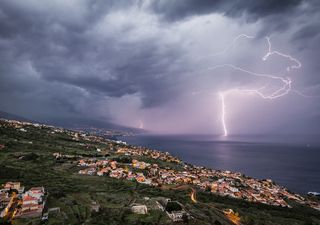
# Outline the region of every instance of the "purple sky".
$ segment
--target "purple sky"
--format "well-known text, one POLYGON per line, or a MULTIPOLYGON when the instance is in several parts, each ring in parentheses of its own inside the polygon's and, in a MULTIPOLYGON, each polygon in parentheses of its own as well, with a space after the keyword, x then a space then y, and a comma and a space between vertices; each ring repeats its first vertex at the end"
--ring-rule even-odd
POLYGON ((225 120, 229 134, 272 134, 279 133, 320 134, 320 78, 319 74, 320 40, 320 3, 316 0, 305 1, 299 0, 270 1, 244 0, 235 1, 187 0, 145 0, 130 1, 60 0, 53 1, 31 0, 1 0, 0 8, 0 110, 43 121, 58 120, 67 120, 71 118, 92 118, 133 127, 142 127, 153 132, 166 133, 200 133, 223 134, 221 119, 222 105, 218 93, 234 89, 260 90, 267 95, 281 88, 283 84, 276 79, 256 76, 228 67, 214 67, 223 64, 233 65, 255 73, 270 74, 292 80, 290 93, 274 99, 264 99, 253 93, 233 93, 225 95, 225 120), (273 54, 265 61, 261 59, 269 52, 266 36, 270 37, 273 51, 278 51, 293 57, 301 62, 301 68, 286 69, 297 64, 288 58, 273 54), (255 38, 242 37, 233 42, 239 34, 251 35, 255 38))

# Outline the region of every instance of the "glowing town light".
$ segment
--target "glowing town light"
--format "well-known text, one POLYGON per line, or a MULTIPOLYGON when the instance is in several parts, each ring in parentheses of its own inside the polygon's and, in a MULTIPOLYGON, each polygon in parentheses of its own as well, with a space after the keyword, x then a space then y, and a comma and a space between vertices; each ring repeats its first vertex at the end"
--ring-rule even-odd
POLYGON ((197 203, 197 201, 195 195, 195 191, 192 187, 192 193, 191 191, 190 197, 193 203, 197 203))

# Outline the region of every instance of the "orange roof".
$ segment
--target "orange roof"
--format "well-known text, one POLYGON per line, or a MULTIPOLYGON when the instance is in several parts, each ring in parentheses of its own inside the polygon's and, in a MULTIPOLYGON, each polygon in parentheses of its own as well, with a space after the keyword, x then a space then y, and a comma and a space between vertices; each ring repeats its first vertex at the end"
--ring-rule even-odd
POLYGON ((41 190, 41 191, 45 188, 41 187, 33 187, 29 190, 41 190))
POLYGON ((11 185, 9 186, 14 185, 20 185, 20 182, 8 182, 4 185, 11 185))
POLYGON ((32 207, 43 208, 43 205, 41 204, 24 204, 23 203, 22 208, 31 208, 32 207))
POLYGON ((43 194, 45 193, 41 190, 30 190, 30 192, 32 192, 34 194, 43 194))
POLYGON ((44 193, 44 188, 42 187, 33 187, 29 190, 33 193, 44 193))
POLYGON ((23 201, 26 201, 39 200, 36 198, 28 195, 23 197, 23 201))

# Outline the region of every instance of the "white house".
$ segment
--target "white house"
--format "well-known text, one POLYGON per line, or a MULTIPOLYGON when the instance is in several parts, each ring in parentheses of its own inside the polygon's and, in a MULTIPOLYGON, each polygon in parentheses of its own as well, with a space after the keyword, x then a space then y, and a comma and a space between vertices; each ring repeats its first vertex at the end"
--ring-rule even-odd
POLYGON ((132 204, 131 210, 133 213, 140 214, 147 214, 148 212, 146 205, 140 205, 134 204, 133 206, 132 204))

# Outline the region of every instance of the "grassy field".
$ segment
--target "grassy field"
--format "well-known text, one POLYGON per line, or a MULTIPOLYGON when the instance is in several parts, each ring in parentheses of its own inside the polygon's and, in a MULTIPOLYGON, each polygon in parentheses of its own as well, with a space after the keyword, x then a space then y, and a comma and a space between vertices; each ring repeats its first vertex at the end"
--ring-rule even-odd
MULTIPOLYGON (((190 196, 190 190, 186 188, 175 190, 156 188, 125 180, 119 180, 107 177, 89 176, 82 176, 77 174, 78 169, 76 162, 68 161, 57 162, 52 154, 57 151, 66 154, 96 155, 95 148, 110 148, 111 157, 115 157, 111 152, 118 147, 114 144, 103 142, 89 142, 73 140, 67 133, 53 133, 51 128, 36 128, 32 126, 26 127, 27 132, 23 132, 11 127, 4 127, 4 122, 0 122, 0 144, 7 146, 0 151, 0 184, 10 181, 20 181, 27 189, 34 186, 44 186, 49 194, 47 204, 48 208, 60 207, 60 212, 49 216, 49 220, 45 224, 51 225, 66 224, 74 225, 83 224, 167 224, 173 223, 164 212, 154 209, 149 210, 147 215, 139 215, 131 213, 130 206, 134 201, 152 205, 149 199, 145 201, 144 197, 154 198, 159 197, 167 197, 182 203, 193 218, 186 224, 226 224, 232 224, 219 210, 230 208, 239 213, 243 224, 272 225, 278 224, 283 225, 313 225, 320 224, 320 212, 313 209, 298 205, 291 209, 251 203, 245 201, 219 196, 213 194, 197 192, 198 203, 192 203, 190 196), (100 212, 92 211, 91 206, 93 202, 97 202, 100 206, 100 212), (84 144, 89 145, 92 149, 85 147, 84 144)), ((16 220, 13 224, 39 224, 39 220, 16 220)))

